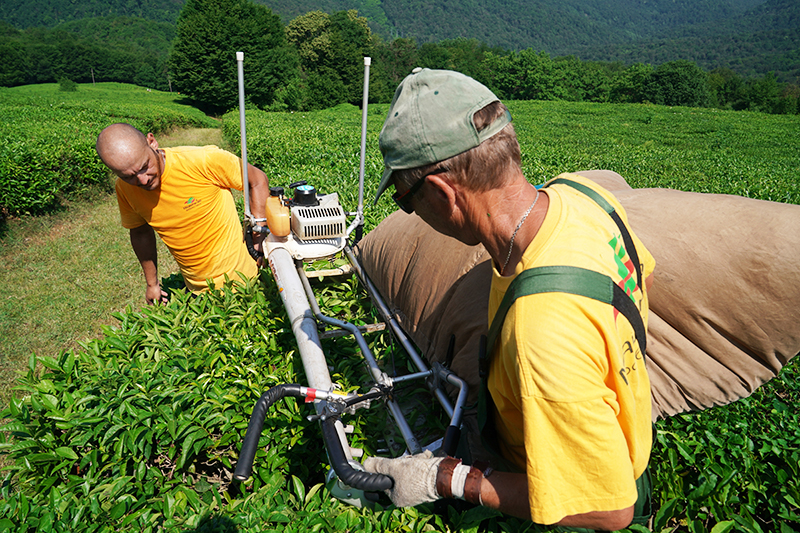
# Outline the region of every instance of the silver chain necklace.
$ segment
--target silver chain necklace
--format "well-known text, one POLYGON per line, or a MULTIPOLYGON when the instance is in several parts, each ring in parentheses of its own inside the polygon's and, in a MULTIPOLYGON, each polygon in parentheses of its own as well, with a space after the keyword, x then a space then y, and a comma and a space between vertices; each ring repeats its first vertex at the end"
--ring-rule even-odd
POLYGON ((500 274, 503 275, 505 269, 510 259, 512 253, 514 241, 517 233, 534 207, 539 197, 539 191, 540 190, 536 189, 536 195, 533 202, 526 211, 517 225, 511 237, 511 240, 507 256, 503 265, 500 271, 500 274))

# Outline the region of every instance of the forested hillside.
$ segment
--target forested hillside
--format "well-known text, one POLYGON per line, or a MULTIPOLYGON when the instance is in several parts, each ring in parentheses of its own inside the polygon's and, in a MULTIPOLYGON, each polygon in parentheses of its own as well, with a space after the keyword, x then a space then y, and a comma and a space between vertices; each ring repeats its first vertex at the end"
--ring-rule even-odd
POLYGON ((639 62, 659 64, 679 58, 693 61, 702 67, 710 70, 719 67, 729 68, 747 76, 775 72, 781 80, 797 82, 800 76, 800 2, 793 0, 767 0, 766 2, 735 16, 719 19, 712 24, 697 22, 660 30, 648 39, 619 44, 590 44, 572 52, 585 60, 606 60, 613 59, 628 64, 639 62))
POLYGON ((139 0, 132 2, 121 0, 3 0, 0 4, 0 19, 20 29, 38 26, 52 27, 65 22, 101 16, 123 16, 143 18, 156 21, 174 23, 185 1, 181 0, 139 0))
MULTIPOLYGON (((158 90, 179 91, 209 113, 223 113, 235 105, 233 51, 245 51, 249 57, 248 96, 254 107, 272 110, 307 110, 360 102, 362 57, 374 57, 370 94, 374 102, 389 102, 398 83, 414 66, 460 70, 484 83, 503 99, 649 103, 797 114, 800 97, 800 4, 794 0, 669 1, 635 2, 628 0, 572 0, 568 2, 503 0, 504 10, 472 0, 443 0, 415 4, 408 0, 380 4, 373 0, 359 0, 361 10, 307 11, 285 22, 278 10, 297 9, 300 5, 287 0, 273 10, 255 0, 178 0, 160 4, 148 0, 155 13, 165 15, 181 7, 175 23, 109 14, 63 22, 52 28, 37 26, 20 29, 0 19, 0 86, 52 83, 124 82, 158 90), (434 40, 438 34, 425 34, 425 27, 456 38, 434 40), (399 20, 417 34, 402 33, 399 20), (513 42, 532 42, 522 49, 513 42)), ((41 14, 98 12, 102 4, 95 2, 77 10, 40 10, 41 14)), ((33 17, 37 10, 12 9, 18 0, 5 0, 0 11, 33 17)), ((107 0, 106 10, 132 12, 128 4, 107 0)), ((346 0, 325 0, 331 10, 346 0)))
MULTIPOLYGON (((421 43, 461 37, 478 39, 490 45, 515 50, 527 48, 541 49, 553 54, 567 53, 576 44, 625 42, 650 37, 660 32, 689 25, 717 25, 766 2, 762 0, 655 0, 645 2, 634 0, 402 0, 383 2, 376 0, 256 0, 276 12, 285 23, 307 12, 319 10, 329 13, 337 11, 355 9, 370 21, 372 30, 386 39, 397 37, 413 38, 421 43)), ((5 0, 0 5, 0 19, 20 29, 35 26, 52 26, 69 21, 108 15, 139 17, 159 21, 174 22, 185 0, 141 0, 134 3, 116 0, 5 0)))
MULTIPOLYGON (((274 10, 285 24, 305 13, 318 10, 328 13, 353 9, 368 20, 372 32, 388 42, 398 37, 409 38, 420 44, 458 38, 476 39, 490 47, 499 47, 510 51, 530 48, 556 56, 573 54, 585 60, 662 63, 679 59, 693 60, 706 69, 724 66, 748 75, 776 72, 779 79, 792 82, 797 75, 800 34, 800 2, 793 0, 591 0, 396 0, 387 3, 375 0, 254 0, 274 10)), ((173 24, 186 0, 141 0, 135 3, 119 0, 4 0, 0 5, 0 20, 18 29, 40 26, 51 27, 92 17, 118 16, 137 17, 173 24)), ((66 26, 73 32, 77 26, 66 26)))

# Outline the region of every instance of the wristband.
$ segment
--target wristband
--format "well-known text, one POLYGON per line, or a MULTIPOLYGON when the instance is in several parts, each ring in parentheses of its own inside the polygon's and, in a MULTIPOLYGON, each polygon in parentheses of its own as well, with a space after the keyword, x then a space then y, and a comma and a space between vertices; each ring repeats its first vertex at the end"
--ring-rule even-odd
POLYGON ((455 467, 451 482, 451 493, 453 498, 465 500, 465 485, 467 481, 469 473, 472 468, 468 465, 460 464, 455 467))
POLYGON ((481 496, 481 485, 484 474, 479 468, 471 467, 467 475, 464 487, 464 499, 468 502, 477 505, 482 505, 481 496))
POLYGON ((447 457, 439 463, 436 479, 436 490, 441 498, 452 498, 452 482, 453 472, 457 466, 461 463, 461 460, 451 457, 447 457))

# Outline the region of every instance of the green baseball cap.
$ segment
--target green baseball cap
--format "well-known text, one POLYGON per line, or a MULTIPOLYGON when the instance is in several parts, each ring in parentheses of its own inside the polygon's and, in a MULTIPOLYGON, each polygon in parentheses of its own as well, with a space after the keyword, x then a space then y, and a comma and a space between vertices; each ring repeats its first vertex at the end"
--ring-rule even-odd
POLYGON ((510 113, 506 113, 497 118, 490 126, 478 133, 473 122, 473 115, 488 104, 499 100, 488 88, 468 76, 455 71, 423 69, 417 68, 401 82, 396 91, 379 138, 379 147, 383 156, 385 169, 375 197, 375 202, 388 187, 394 170, 410 169, 445 160, 475 147, 497 133, 511 121, 510 113))

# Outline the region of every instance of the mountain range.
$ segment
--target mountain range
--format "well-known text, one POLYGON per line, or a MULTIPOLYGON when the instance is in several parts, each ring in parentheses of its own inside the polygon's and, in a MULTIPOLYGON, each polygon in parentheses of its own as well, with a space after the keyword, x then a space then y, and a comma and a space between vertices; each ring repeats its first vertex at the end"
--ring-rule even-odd
MULTIPOLYGON (((725 66, 744 75, 761 75, 774 71, 781 80, 797 83, 800 75, 800 1, 795 0, 254 0, 269 7, 287 23, 298 15, 317 10, 328 12, 355 9, 368 20, 373 32, 387 41, 397 38, 412 38, 419 44, 459 38, 475 39, 493 47, 509 50, 534 49, 555 56, 574 55, 583 60, 614 61, 630 64, 638 62, 656 64, 679 59, 688 59, 707 69, 725 66)), ((0 4, 0 20, 20 29, 39 26, 52 27, 68 22, 101 16, 121 16, 138 17, 162 23, 174 23, 185 0, 3 0, 0 4)))

